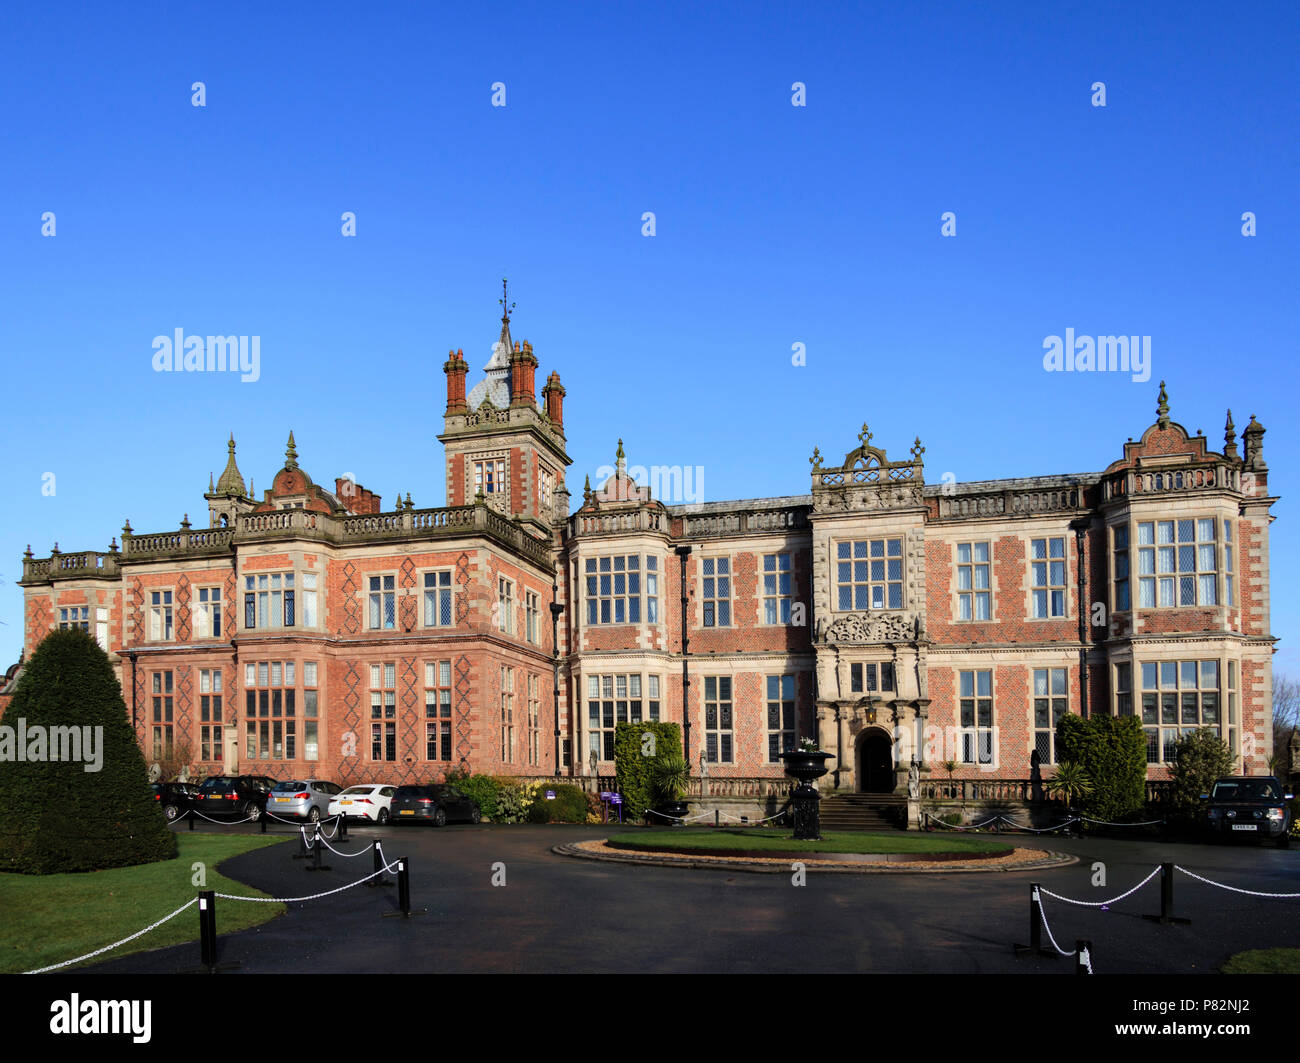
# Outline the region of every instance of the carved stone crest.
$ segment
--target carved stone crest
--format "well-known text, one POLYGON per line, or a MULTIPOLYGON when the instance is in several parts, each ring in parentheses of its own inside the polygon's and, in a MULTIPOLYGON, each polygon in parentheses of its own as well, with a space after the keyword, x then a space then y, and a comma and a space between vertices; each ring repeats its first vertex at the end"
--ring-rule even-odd
POLYGON ((835 643, 871 643, 910 642, 915 638, 918 623, 901 613, 850 613, 836 619, 825 631, 825 641, 835 643))

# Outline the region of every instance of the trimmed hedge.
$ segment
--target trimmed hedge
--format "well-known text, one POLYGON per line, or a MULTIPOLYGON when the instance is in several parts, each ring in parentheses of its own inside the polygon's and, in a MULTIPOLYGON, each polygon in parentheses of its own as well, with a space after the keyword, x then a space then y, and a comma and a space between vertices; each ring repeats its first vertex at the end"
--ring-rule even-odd
POLYGON ((100 728, 99 770, 87 771, 87 750, 79 749, 82 760, 11 761, 0 772, 0 870, 32 874, 88 871, 174 859, 178 844, 151 792, 144 758, 131 726, 130 717, 107 655, 87 633, 79 630, 52 631, 33 651, 2 721, 17 732, 23 719, 30 737, 34 728, 76 728, 80 741, 88 726, 93 737, 100 728))
POLYGON ((615 756, 617 787, 624 800, 624 815, 634 820, 641 820, 652 805, 652 768, 656 758, 672 752, 682 755, 681 727, 677 723, 663 721, 638 723, 618 723, 615 730, 615 756), (652 752, 647 752, 643 736, 653 734, 652 752))
POLYGON ((1201 809, 1200 794, 1209 792, 1216 780, 1234 774, 1235 760, 1229 747, 1212 728, 1199 728, 1191 734, 1179 739, 1175 745, 1175 761, 1173 769, 1172 803, 1175 816, 1186 822, 1199 821, 1201 809))
POLYGON ((495 777, 483 774, 461 775, 450 773, 447 778, 448 783, 467 796, 477 800, 483 819, 495 821, 498 814, 498 801, 501 785, 500 781, 495 777))
POLYGON ((1077 763, 1085 770, 1092 783, 1092 792, 1078 801, 1083 812, 1099 820, 1119 822, 1138 817, 1146 804, 1146 738, 1137 716, 1094 715, 1086 719, 1068 712, 1059 719, 1057 727, 1057 752, 1059 761, 1077 763))
POLYGON ((588 815, 588 804, 586 792, 576 786, 565 784, 545 784, 540 789, 528 813, 528 823, 585 823, 588 815), (548 789, 555 793, 554 799, 547 800, 545 794, 548 789))

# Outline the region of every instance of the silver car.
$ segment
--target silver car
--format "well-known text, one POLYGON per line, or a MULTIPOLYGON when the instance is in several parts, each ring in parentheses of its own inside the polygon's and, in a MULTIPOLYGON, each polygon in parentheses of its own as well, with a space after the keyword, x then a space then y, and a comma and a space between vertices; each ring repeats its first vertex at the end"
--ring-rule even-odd
POLYGON ((269 815, 285 819, 295 819, 315 823, 328 815, 329 802, 339 793, 341 788, 330 781, 317 779, 279 781, 268 795, 266 809, 269 815))

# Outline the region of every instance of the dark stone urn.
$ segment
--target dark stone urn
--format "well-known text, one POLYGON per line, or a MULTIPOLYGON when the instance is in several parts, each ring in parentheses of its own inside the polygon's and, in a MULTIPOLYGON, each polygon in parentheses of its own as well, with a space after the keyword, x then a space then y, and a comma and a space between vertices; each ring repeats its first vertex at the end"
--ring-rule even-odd
POLYGON ((827 774, 826 760, 835 759, 833 754, 820 751, 796 751, 781 753, 787 775, 799 781, 791 790, 791 801, 794 811, 794 839, 799 840, 815 840, 820 838, 819 793, 811 784, 815 780, 827 774))

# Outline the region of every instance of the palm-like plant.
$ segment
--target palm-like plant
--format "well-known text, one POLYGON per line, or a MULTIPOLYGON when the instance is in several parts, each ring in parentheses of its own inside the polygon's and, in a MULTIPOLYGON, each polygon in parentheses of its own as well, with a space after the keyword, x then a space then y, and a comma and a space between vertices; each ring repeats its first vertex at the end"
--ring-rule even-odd
POLYGON ((1067 805, 1072 805, 1079 799, 1091 793, 1093 789, 1092 780, 1082 766, 1076 762, 1067 762, 1060 763, 1054 776, 1044 782, 1044 789, 1053 796, 1059 796, 1066 801, 1067 805))
POLYGON ((942 762, 942 766, 948 775, 949 787, 949 797, 955 796, 955 792, 953 784, 953 777, 958 767, 960 762, 954 759, 949 759, 942 762))
POLYGON ((680 753, 673 751, 659 756, 651 766, 650 777, 652 795, 657 802, 668 803, 682 800, 688 792, 690 771, 690 765, 680 753))

